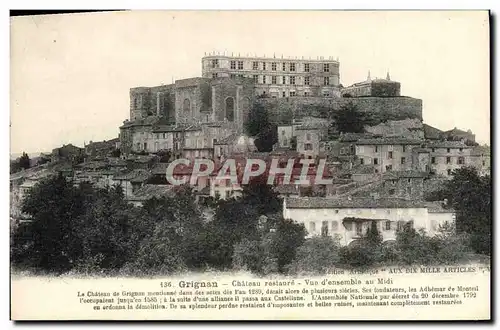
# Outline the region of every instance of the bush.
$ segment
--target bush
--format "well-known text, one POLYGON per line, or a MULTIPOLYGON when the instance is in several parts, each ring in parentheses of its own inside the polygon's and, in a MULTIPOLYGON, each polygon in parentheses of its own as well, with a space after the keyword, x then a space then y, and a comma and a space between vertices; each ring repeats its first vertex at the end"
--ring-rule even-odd
POLYGON ((305 241, 304 244, 297 249, 296 257, 289 266, 288 269, 290 273, 306 273, 323 274, 334 267, 340 261, 339 252, 340 247, 338 240, 328 236, 316 236, 305 241))
POLYGON ((340 260, 340 264, 349 268, 355 267, 353 268, 367 267, 372 265, 376 262, 375 255, 375 251, 372 247, 367 244, 360 243, 345 247, 342 247, 339 252, 340 260))
POLYGON ((254 273, 261 275, 269 274, 278 270, 277 263, 277 259, 272 255, 271 246, 274 234, 269 234, 261 240, 252 240, 244 239, 235 245, 233 259, 233 267, 237 270, 248 270, 254 273))

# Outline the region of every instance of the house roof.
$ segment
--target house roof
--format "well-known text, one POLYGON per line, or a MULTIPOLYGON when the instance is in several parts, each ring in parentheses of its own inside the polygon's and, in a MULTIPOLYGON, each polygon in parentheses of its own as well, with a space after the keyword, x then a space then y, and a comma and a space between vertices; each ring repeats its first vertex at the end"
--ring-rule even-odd
POLYGON ((427 208, 429 213, 453 213, 456 211, 450 207, 444 207, 443 203, 438 201, 436 202, 426 202, 424 203, 427 208))
POLYGON ((285 199, 286 207, 289 209, 294 208, 299 209, 310 208, 314 209, 337 208, 424 208, 425 206, 421 202, 417 201, 398 199, 393 198, 387 199, 359 198, 352 198, 350 199, 340 198, 308 197, 290 197, 285 199))
POLYGON ((461 130, 455 127, 455 128, 452 129, 444 132, 447 134, 457 134, 461 135, 468 134, 472 134, 472 132, 471 131, 467 131, 461 130))
POLYGON ((124 172, 117 174, 112 178, 115 180, 126 180, 132 182, 143 182, 149 179, 150 175, 147 170, 140 169, 136 169, 131 171, 123 173, 124 172))
POLYGON ((464 142, 460 141, 429 141, 426 145, 427 148, 472 148, 472 146, 467 146, 464 142))
POLYGON ((423 141, 419 140, 411 139, 400 137, 383 137, 385 138, 367 139, 359 139, 356 143, 356 144, 361 145, 419 145, 423 143, 423 141))
POLYGON ((491 150, 489 146, 476 146, 475 148, 474 146, 471 152, 471 156, 490 156, 491 152, 491 150))
POLYGON ((147 200, 154 197, 157 198, 166 197, 171 197, 175 195, 174 186, 170 185, 163 185, 145 184, 134 192, 133 196, 129 197, 128 200, 135 201, 142 201, 147 200))
POLYGON ((341 133, 340 137, 339 138, 339 142, 354 142, 364 138, 372 138, 378 136, 372 133, 341 133))
POLYGON ((299 188, 297 185, 293 184, 281 184, 283 185, 279 185, 275 186, 274 190, 279 194, 283 195, 294 194, 298 194, 299 192, 299 188))
POLYGON ((160 118, 156 116, 147 116, 149 117, 133 120, 123 122, 125 123, 119 128, 125 128, 137 126, 151 126, 159 122, 160 118))
POLYGON ((425 178, 429 176, 429 174, 425 172, 410 170, 406 170, 408 171, 390 171, 385 173, 384 178, 386 180, 392 180, 402 178, 425 178))
POLYGON ((436 128, 424 123, 423 125, 424 135, 426 139, 439 139, 443 136, 442 135, 444 132, 436 128))

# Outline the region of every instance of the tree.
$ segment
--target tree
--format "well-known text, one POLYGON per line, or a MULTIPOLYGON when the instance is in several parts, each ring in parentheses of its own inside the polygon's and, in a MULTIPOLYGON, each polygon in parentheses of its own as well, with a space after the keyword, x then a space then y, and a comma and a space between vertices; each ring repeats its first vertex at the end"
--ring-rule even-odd
POLYGON ((111 156, 114 157, 120 157, 121 153, 120 149, 119 148, 115 148, 111 153, 111 156))
POLYGON ((29 156, 27 153, 23 152, 22 156, 19 159, 19 166, 23 169, 27 169, 31 167, 31 164, 29 156))
POLYGON ((352 101, 343 104, 338 111, 332 113, 332 117, 335 127, 338 132, 347 133, 360 133, 364 132, 364 127, 367 121, 367 118, 364 113, 360 112, 357 107, 352 101))
POLYGON ((248 118, 244 125, 246 133, 250 136, 257 136, 257 139, 255 141, 255 145, 259 151, 264 152, 272 151, 273 145, 278 141, 277 130, 276 126, 271 124, 270 122, 268 113, 264 106, 258 103, 255 103, 248 116, 248 118))
POLYGON ((297 273, 308 272, 316 274, 323 274, 325 273, 339 263, 339 253, 340 245, 336 240, 328 236, 327 237, 317 236, 318 237, 313 237, 307 240, 297 249, 297 253, 295 258, 288 268, 291 273, 297 273))
POLYGON ((448 203, 456 212, 456 227, 458 233, 466 233, 470 234, 471 246, 477 253, 487 254, 491 254, 491 177, 487 175, 481 177, 474 167, 462 167, 452 172, 452 179, 445 183, 444 188, 432 195, 429 199, 440 200, 447 199, 448 203))
POLYGON ((379 231, 377 227, 377 223, 376 221, 372 221, 367 231, 365 238, 365 240, 370 246, 375 248, 381 245, 383 240, 382 236, 379 231))

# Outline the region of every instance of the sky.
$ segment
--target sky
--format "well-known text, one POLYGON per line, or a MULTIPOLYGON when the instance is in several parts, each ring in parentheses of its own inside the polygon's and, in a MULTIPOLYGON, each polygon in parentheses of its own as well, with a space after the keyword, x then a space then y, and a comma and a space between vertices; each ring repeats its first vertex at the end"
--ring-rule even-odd
POLYGON ((480 143, 490 143, 489 23, 487 11, 408 11, 404 12, 388 11, 132 11, 118 12, 31 16, 11 18, 11 88, 10 95, 11 153, 28 152, 46 152, 67 143, 83 146, 84 142, 116 138, 120 132, 118 128, 129 115, 129 88, 167 84, 177 79, 201 76, 201 59, 206 53, 215 51, 245 55, 297 57, 338 57, 340 62, 340 81, 345 86, 365 80, 369 70, 372 78, 385 78, 388 70, 392 80, 400 81, 402 95, 423 99, 424 122, 443 130, 455 128, 471 129, 480 143))

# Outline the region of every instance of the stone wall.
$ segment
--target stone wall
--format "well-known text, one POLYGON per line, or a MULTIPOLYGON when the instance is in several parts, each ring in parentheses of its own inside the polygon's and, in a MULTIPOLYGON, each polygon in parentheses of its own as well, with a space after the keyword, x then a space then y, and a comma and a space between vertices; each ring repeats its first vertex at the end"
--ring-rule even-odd
POLYGON ((263 105, 269 112, 271 121, 284 123, 291 121, 291 117, 298 119, 307 116, 311 116, 327 118, 331 112, 340 109, 341 105, 350 102, 354 103, 360 111, 369 113, 373 119, 375 124, 389 120, 401 120, 409 118, 413 118, 422 119, 422 100, 409 97, 370 97, 348 98, 299 97, 292 97, 288 98, 261 98, 256 101, 263 105))

